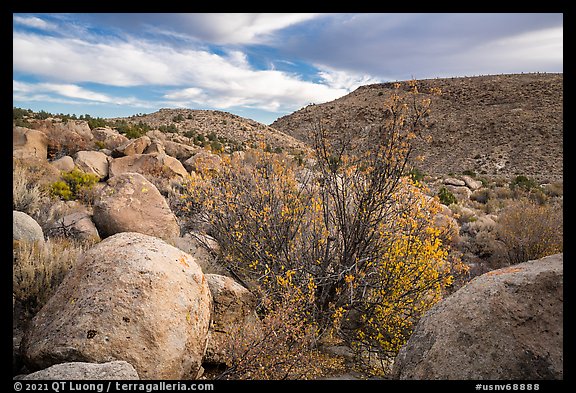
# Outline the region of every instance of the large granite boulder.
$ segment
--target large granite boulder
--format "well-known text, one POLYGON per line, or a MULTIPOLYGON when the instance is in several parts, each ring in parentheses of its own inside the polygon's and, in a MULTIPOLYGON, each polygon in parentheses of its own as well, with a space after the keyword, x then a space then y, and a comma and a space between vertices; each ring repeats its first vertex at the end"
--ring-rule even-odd
POLYGON ((139 380, 139 376, 133 366, 124 361, 111 361, 113 362, 99 363, 73 362, 57 364, 36 372, 16 378, 14 379, 29 380, 139 380))
POLYGON ((411 337, 397 355, 391 375, 396 379, 501 380, 524 380, 563 379, 563 253, 551 256, 492 271, 477 277, 453 294, 437 304, 422 317, 411 337))
POLYGON ((157 238, 133 232, 125 232, 109 237, 82 254, 55 293, 33 319, 24 336, 21 347, 26 363, 32 371, 67 362, 87 362, 98 363, 123 360, 133 365, 141 379, 193 379, 198 376, 206 346, 212 306, 211 293, 204 275, 191 256, 157 238))
POLYGON ((48 143, 49 141, 47 136, 44 132, 23 127, 15 126, 13 128, 13 157, 27 159, 32 157, 44 160, 47 160, 48 143))
POLYGON ((154 185, 141 174, 128 172, 111 177, 104 188, 97 195, 93 210, 93 220, 102 238, 121 232, 137 232, 154 236, 170 241, 180 235, 180 229, 174 213, 170 209, 165 199, 154 185))
POLYGON ((204 362, 208 364, 225 364, 227 355, 228 341, 236 339, 232 333, 241 330, 260 328, 260 322, 256 313, 257 299, 250 291, 229 277, 216 274, 206 274, 206 278, 213 298, 214 310, 213 321, 209 331, 209 337, 204 362))
POLYGON ((13 240, 21 242, 35 242, 44 243, 44 236, 43 231, 39 224, 31 217, 26 213, 13 210, 13 240))
POLYGON ((116 158, 111 161, 109 171, 110 177, 129 172, 138 173, 148 177, 152 176, 170 179, 175 178, 182 179, 187 177, 188 173, 180 161, 166 154, 154 153, 149 154, 135 154, 123 157, 116 158))

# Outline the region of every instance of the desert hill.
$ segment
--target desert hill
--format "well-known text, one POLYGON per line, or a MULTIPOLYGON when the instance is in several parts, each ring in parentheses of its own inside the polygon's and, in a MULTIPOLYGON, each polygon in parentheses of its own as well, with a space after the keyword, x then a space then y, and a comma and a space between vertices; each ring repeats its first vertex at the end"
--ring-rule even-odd
MULTIPOLYGON (((420 91, 426 96, 432 87, 440 88, 443 93, 439 96, 428 95, 432 100, 432 112, 430 116, 432 143, 417 142, 415 147, 416 155, 424 155, 424 161, 418 164, 418 168, 427 174, 442 175, 467 171, 506 178, 519 175, 525 175, 544 181, 557 181, 563 178, 563 74, 547 74, 537 73, 420 80, 416 82, 420 91)), ((383 104, 393 90, 393 82, 363 86, 349 94, 333 101, 321 104, 309 105, 291 114, 278 119, 270 126, 306 142, 313 119, 321 119, 335 131, 343 131, 347 128, 358 136, 366 126, 380 122, 384 115, 383 104)), ((408 89, 408 82, 401 82, 402 89, 408 89)))
POLYGON ((262 123, 227 112, 212 110, 172 109, 165 108, 153 113, 137 115, 126 118, 120 118, 108 119, 112 121, 121 120, 134 124, 143 123, 155 130, 164 127, 170 131, 186 136, 208 136, 212 133, 219 140, 231 145, 241 145, 248 147, 253 144, 261 142, 265 143, 267 147, 273 150, 286 150, 290 152, 296 152, 306 149, 305 143, 291 136, 262 123))

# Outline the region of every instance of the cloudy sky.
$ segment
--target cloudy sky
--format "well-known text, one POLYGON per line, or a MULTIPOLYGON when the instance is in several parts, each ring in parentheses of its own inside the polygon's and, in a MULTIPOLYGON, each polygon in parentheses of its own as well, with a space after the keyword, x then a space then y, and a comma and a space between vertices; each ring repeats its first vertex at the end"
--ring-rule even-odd
POLYGON ((112 117, 152 112, 162 108, 218 109, 269 124, 277 118, 312 103, 322 103, 342 96, 365 84, 399 80, 529 72, 563 72, 563 14, 557 13, 377 14, 320 14, 304 13, 282 14, 171 14, 167 13, 129 14, 26 14, 13 14, 13 106, 58 113, 112 117))

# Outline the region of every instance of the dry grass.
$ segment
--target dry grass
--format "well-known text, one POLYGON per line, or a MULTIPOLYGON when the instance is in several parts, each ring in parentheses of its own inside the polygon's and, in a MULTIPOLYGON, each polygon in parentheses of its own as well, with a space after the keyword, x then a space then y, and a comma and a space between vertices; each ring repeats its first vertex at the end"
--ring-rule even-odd
POLYGON ((507 248, 509 264, 513 264, 537 259, 563 251, 563 212, 561 203, 541 205, 528 199, 522 199, 511 203, 500 213, 496 232, 497 238, 505 244, 507 248))
POLYGON ((40 208, 47 197, 46 193, 38 183, 33 181, 30 176, 27 169, 22 164, 15 163, 13 170, 13 210, 20 211, 32 216, 39 212, 40 208))
POLYGON ((66 239, 54 238, 43 243, 13 242, 13 292, 16 300, 20 301, 25 308, 32 313, 36 312, 47 302, 68 272, 76 263, 78 256, 90 246, 66 239))

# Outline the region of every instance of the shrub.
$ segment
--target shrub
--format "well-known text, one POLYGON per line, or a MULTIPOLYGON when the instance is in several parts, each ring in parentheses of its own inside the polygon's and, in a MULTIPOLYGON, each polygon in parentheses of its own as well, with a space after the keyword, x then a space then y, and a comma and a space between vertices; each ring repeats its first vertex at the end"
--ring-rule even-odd
POLYGON ((21 120, 31 115, 32 113, 33 112, 29 109, 25 109, 14 107, 13 108, 13 120, 21 120))
POLYGON ((45 191, 32 179, 28 175, 27 171, 24 166, 17 163, 15 163, 13 170, 13 210, 16 210, 24 212, 32 216, 37 212, 38 212, 43 201, 46 197, 45 191))
POLYGON ((210 143, 210 148, 213 153, 220 153, 222 152, 224 148, 222 144, 219 141, 215 140, 210 143))
POLYGON ((439 191, 438 193, 438 197, 439 197, 441 203, 447 206, 449 206, 452 204, 457 204, 457 199, 446 187, 442 187, 439 191))
POLYGON ((195 130, 188 130, 183 133, 184 136, 190 138, 194 138, 197 134, 195 130))
POLYGON ((471 194, 470 199, 474 201, 478 202, 482 204, 486 204, 490 198, 491 194, 490 190, 489 190, 485 188, 481 188, 481 189, 476 190, 471 194))
POLYGON ((275 380, 294 379, 306 379, 317 378, 331 372, 345 372, 342 358, 331 358, 321 352, 315 347, 317 334, 316 327, 301 313, 305 309, 302 296, 296 289, 287 284, 281 298, 277 300, 273 300, 263 295, 261 305, 261 322, 257 328, 233 327, 224 349, 227 367, 225 371, 218 375, 216 379, 271 379, 275 380))
POLYGON ((16 299, 22 303, 26 310, 34 314, 47 302, 72 266, 74 266, 79 255, 88 248, 88 245, 62 238, 49 239, 44 243, 37 243, 17 242, 13 248, 13 291, 16 299))
POLYGON ((546 185, 545 189, 546 195, 547 195, 551 197, 555 197, 562 196, 563 194, 563 182, 554 182, 547 185, 546 185))
POLYGON ((169 124, 171 125, 163 125, 158 128, 161 132, 168 133, 177 133, 178 131, 178 130, 177 126, 173 123, 169 124))
POLYGON ((69 185, 66 182, 62 181, 57 181, 51 185, 50 191, 51 195, 55 197, 59 197, 61 199, 66 201, 75 199, 75 198, 71 190, 69 185))
POLYGON ((120 121, 116 121, 114 124, 114 128, 120 133, 126 136, 127 138, 132 139, 138 138, 146 134, 150 130, 150 126, 146 124, 141 121, 137 124, 131 124, 124 120, 120 121))
POLYGON ((62 172, 61 176, 64 181, 58 181, 52 184, 50 189, 51 195, 58 197, 61 199, 66 200, 87 199, 89 196, 89 192, 99 180, 98 176, 94 174, 88 174, 76 168, 69 172, 62 172))
POLYGON ((525 198, 511 203, 503 210, 499 216, 497 230, 497 238, 504 243, 507 249, 508 263, 514 264, 540 258, 563 251, 563 213, 561 204, 555 204, 541 205, 525 198))
POLYGON ((92 118, 90 115, 86 114, 84 118, 87 122, 88 125, 91 130, 100 127, 104 127, 108 125, 108 123, 105 119, 97 117, 98 118, 92 118))
POLYGON ((52 117, 54 116, 50 113, 43 110, 39 111, 40 112, 35 113, 33 117, 36 119, 43 120, 50 118, 48 117, 52 117))
POLYGON ((184 116, 181 113, 179 114, 178 115, 173 117, 172 121, 175 122, 180 122, 185 120, 184 116))
POLYGON ((513 179, 513 180, 510 184, 510 188, 514 190, 518 188, 523 190, 528 191, 539 188, 539 186, 537 182, 523 175, 520 175, 513 179))
POLYGON ((415 167, 410 170, 409 175, 413 182, 420 182, 424 179, 425 175, 422 171, 415 167))
POLYGON ((348 341, 381 357, 393 356, 406 341, 419 317, 441 297, 445 288, 451 284, 454 271, 460 269, 458 260, 448 260, 448 245, 443 242, 445 234, 433 224, 440 207, 437 201, 429 198, 404 175, 410 152, 410 143, 420 129, 419 117, 426 113, 430 101, 420 101, 415 89, 408 106, 400 95, 391 95, 388 104, 396 117, 373 129, 370 139, 381 143, 353 152, 344 139, 329 139, 319 123, 313 127, 317 175, 298 181, 295 174, 296 162, 266 151, 266 144, 248 154, 244 166, 232 165, 226 159, 219 173, 200 173, 191 180, 186 197, 190 207, 190 218, 207 225, 209 233, 219 241, 225 264, 252 289, 256 288, 273 306, 263 314, 271 316, 278 310, 286 293, 299 298, 297 315, 305 319, 304 326, 314 326, 318 335, 334 331, 348 341), (350 331, 341 328, 343 322, 354 319, 355 328, 350 331))

